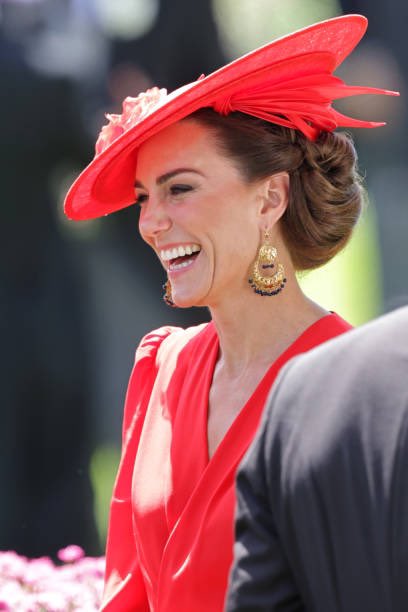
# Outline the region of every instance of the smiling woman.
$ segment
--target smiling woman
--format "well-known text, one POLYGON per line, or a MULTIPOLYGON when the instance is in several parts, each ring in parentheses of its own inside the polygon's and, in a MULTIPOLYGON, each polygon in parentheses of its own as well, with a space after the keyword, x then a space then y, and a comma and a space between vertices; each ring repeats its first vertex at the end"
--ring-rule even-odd
POLYGON ((265 205, 263 194, 267 188, 263 182, 249 183, 242 176, 234 161, 218 150, 215 136, 209 128, 194 120, 185 120, 169 126, 141 145, 138 154, 136 170, 137 200, 141 205, 139 227, 142 237, 155 251, 166 269, 172 290, 172 301, 178 306, 213 306, 213 302, 239 300, 242 293, 246 294, 246 273, 254 257, 259 241, 261 224, 268 222, 260 220, 258 209, 265 207, 265 215, 271 215, 273 208, 265 205), (163 250, 170 258, 160 256, 163 250), (191 249, 192 253, 183 253, 186 248, 191 249))
POLYGON ((278 40, 169 95, 156 88, 124 101, 123 114, 111 116, 97 143, 97 155, 73 185, 65 202, 68 216, 77 220, 101 216, 136 202, 140 209, 139 232, 160 260, 168 276, 165 300, 176 307, 208 306, 212 322, 185 330, 166 326, 147 335, 138 348, 126 398, 122 457, 112 499, 107 550, 107 566, 103 610, 117 612, 150 610, 160 612, 222 612, 233 548, 234 484, 236 469, 255 434, 268 392, 282 366, 294 356, 350 329, 344 320, 307 299, 296 281, 296 271, 312 269, 331 259, 347 242, 360 213, 362 194, 351 137, 333 131, 338 127, 375 127, 381 124, 341 116, 331 105, 334 99, 362 93, 393 94, 382 90, 348 86, 331 74, 363 36, 367 20, 355 14, 320 23, 278 40))

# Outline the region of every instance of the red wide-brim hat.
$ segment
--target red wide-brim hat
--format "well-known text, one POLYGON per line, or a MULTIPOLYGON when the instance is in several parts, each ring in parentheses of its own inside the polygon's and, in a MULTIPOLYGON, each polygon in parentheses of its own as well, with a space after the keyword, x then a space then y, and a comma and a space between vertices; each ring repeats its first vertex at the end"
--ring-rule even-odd
POLYGON ((165 89, 153 88, 135 98, 127 97, 123 103, 123 114, 107 116, 109 123, 103 127, 96 144, 96 155, 72 185, 65 199, 65 214, 74 221, 97 218, 133 204, 135 200, 134 184, 137 150, 142 143, 164 128, 184 118, 200 108, 209 107, 224 115, 234 111, 240 111, 276 124, 288 126, 304 133, 307 138, 314 140, 321 131, 332 131, 338 127, 379 127, 382 123, 354 119, 341 114, 332 107, 333 100, 360 94, 378 94, 399 95, 395 92, 375 88, 348 86, 332 73, 350 53, 361 39, 367 29, 367 19, 360 15, 346 15, 315 24, 278 39, 228 64, 207 76, 167 94, 165 89))

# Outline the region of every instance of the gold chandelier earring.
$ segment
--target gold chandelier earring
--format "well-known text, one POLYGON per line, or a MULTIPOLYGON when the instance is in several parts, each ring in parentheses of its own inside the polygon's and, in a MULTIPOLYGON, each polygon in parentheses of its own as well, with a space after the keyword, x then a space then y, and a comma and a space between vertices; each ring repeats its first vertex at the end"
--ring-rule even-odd
POLYGON ((255 293, 264 296, 271 296, 276 295, 283 290, 287 281, 283 264, 277 262, 277 249, 270 244, 270 235, 267 229, 264 233, 264 240, 260 247, 253 265, 250 276, 248 281, 255 293))
POLYGON ((162 287, 163 289, 165 293, 164 292, 163 298, 164 302, 169 306, 174 307, 176 307, 176 305, 173 301, 172 296, 172 289, 171 284, 169 279, 168 278, 166 282, 162 287))

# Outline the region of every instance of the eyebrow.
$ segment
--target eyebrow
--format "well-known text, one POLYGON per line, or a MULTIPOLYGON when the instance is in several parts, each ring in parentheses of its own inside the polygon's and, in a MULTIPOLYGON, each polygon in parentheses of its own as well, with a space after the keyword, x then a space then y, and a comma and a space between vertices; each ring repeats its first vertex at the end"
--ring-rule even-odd
MULTIPOLYGON (((201 172, 195 169, 191 168, 178 168, 160 176, 156 180, 156 184, 160 186, 175 176, 181 173, 187 173, 185 172, 198 174, 204 176, 201 172)), ((136 180, 134 186, 137 188, 144 188, 144 185, 140 181, 136 180)))

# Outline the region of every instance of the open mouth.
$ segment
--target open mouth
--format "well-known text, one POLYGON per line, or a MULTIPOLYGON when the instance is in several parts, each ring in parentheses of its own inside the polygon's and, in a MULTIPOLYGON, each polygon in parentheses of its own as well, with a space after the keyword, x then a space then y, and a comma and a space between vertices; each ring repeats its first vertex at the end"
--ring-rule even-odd
POLYGON ((171 249, 163 250, 160 253, 161 260, 166 263, 168 270, 172 271, 188 267, 193 263, 198 256, 201 250, 200 246, 196 244, 192 244, 190 245, 179 246, 171 249))

